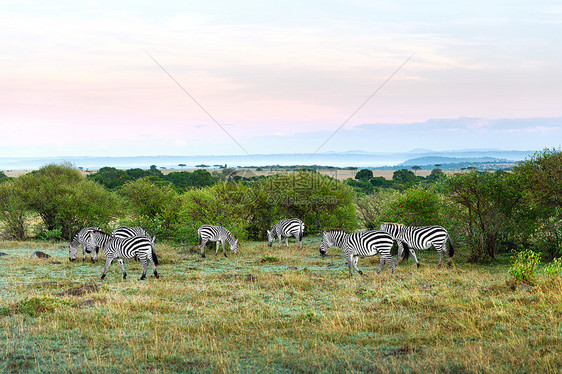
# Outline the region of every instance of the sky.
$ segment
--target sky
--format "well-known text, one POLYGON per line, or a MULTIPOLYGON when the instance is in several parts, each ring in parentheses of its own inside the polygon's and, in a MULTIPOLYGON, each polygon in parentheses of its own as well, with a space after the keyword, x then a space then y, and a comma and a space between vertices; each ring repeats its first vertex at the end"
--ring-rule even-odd
POLYGON ((538 150, 562 146, 562 4, 557 1, 410 1, 336 0, 138 1, 0 1, 0 127, 0 157, 196 155, 338 152, 348 151, 389 152, 423 148, 437 150, 484 148, 538 150))

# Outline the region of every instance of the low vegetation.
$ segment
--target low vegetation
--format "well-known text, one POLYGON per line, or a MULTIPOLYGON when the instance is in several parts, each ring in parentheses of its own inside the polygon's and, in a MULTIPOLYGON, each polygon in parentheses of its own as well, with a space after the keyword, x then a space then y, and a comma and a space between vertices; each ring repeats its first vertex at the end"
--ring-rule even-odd
POLYGON ((447 175, 437 170, 424 179, 405 169, 396 172, 392 181, 380 180, 367 171, 358 170, 356 179, 343 182, 309 169, 266 177, 230 178, 226 167, 212 174, 204 170, 164 175, 156 168, 121 171, 107 167, 87 178, 69 164, 54 164, 17 178, 0 178, 0 233, 3 239, 0 266, 0 341, 0 372, 299 372, 519 372, 561 372, 562 266, 562 151, 546 149, 514 167, 512 172, 480 172, 473 170, 447 175), (343 256, 335 249, 326 260, 318 255, 320 232, 331 227, 352 230, 378 229, 383 221, 414 225, 443 225, 455 242, 454 268, 436 269, 437 253, 429 250, 419 255, 422 268, 418 271, 412 263, 401 264, 393 276, 388 269, 377 275, 378 258, 360 260, 359 266, 368 275, 348 277, 343 256), (138 280, 141 271, 139 263, 127 262, 128 280, 121 281, 119 266, 115 263, 104 281, 100 281, 103 263, 68 262, 68 240, 81 228, 94 225, 109 231, 118 225, 142 226, 157 238, 161 279, 138 280), (203 224, 222 225, 240 239, 239 255, 199 257, 195 246, 197 227, 203 224), (276 220, 297 217, 305 222, 304 249, 267 247, 265 232, 276 220), (38 249, 52 256, 46 259, 29 258, 38 249))
POLYGON ((238 255, 200 257, 193 246, 158 245, 161 278, 137 281, 142 266, 137 262, 125 262, 130 278, 121 281, 119 266, 113 264, 105 280, 98 280, 104 264, 87 262, 69 263, 66 246, 41 242, 5 242, 0 269, 0 340, 0 372, 97 372, 148 372, 169 373, 202 372, 365 372, 400 373, 450 372, 467 373, 559 372, 562 367, 562 276, 549 274, 542 266, 534 269, 536 276, 533 284, 516 282, 509 272, 512 260, 503 254, 494 265, 473 265, 458 257, 453 268, 436 269, 437 257, 435 250, 420 253, 421 268, 417 270, 412 262, 400 264, 393 276, 388 269, 377 275, 378 258, 360 260, 359 265, 367 275, 348 277, 340 250, 331 249, 326 260, 318 255, 318 238, 307 238, 301 251, 293 241, 289 247, 271 248, 264 242, 249 242, 240 247, 238 255), (29 259, 30 254, 38 248, 51 256, 48 260, 29 259))

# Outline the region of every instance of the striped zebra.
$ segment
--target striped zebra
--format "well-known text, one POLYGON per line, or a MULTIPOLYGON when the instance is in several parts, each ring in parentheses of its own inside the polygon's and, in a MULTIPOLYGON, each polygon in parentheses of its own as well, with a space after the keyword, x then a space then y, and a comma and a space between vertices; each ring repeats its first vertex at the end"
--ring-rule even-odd
POLYGON ((300 219, 294 218, 279 221, 270 229, 272 230, 267 230, 268 238, 268 244, 271 248, 276 236, 278 238, 279 244, 279 248, 281 248, 281 239, 285 237, 287 248, 288 246, 288 237, 295 237, 297 240, 299 249, 302 249, 302 241, 304 230, 304 223, 300 219))
POLYGON ((454 254, 454 249, 452 241, 446 229, 441 226, 406 226, 401 224, 391 223, 383 223, 380 228, 391 235, 398 243, 398 257, 399 259, 405 247, 407 252, 404 257, 407 258, 408 252, 412 255, 418 268, 420 265, 415 254, 415 250, 424 250, 433 246, 438 252, 440 257, 438 267, 442 266, 443 256, 446 252, 448 256, 447 263, 450 268, 451 264, 451 258, 454 254), (447 252, 446 243, 449 240, 449 248, 447 252))
POLYGON ((114 259, 117 259, 122 270, 123 279, 126 279, 127 274, 124 267, 123 259, 139 258, 143 266, 143 271, 140 280, 145 279, 149 260, 152 265, 154 276, 159 279, 157 270, 158 260, 155 252, 154 243, 154 239, 149 239, 144 236, 136 236, 125 238, 121 238, 115 237, 108 233, 98 230, 93 230, 88 232, 90 245, 94 245, 103 249, 106 257, 106 261, 104 270, 101 279, 105 277, 108 269, 114 259))
POLYGON ((353 268, 362 275, 362 271, 358 269, 357 264, 359 257, 368 257, 380 254, 380 264, 377 273, 380 273, 386 261, 390 262, 394 274, 396 263, 391 254, 391 250, 394 240, 389 234, 383 231, 369 231, 357 233, 348 233, 342 230, 328 230, 323 233, 320 250, 320 254, 325 258, 327 249, 332 246, 339 246, 345 254, 350 275, 353 275, 353 268))
POLYGON ((143 228, 138 226, 134 227, 124 226, 119 226, 112 231, 112 236, 114 236, 120 238, 126 238, 134 236, 144 236, 152 240, 152 236, 144 229, 143 228))
POLYGON ((86 259, 86 253, 90 254, 91 260, 94 264, 96 262, 98 255, 99 247, 92 247, 88 244, 87 235, 89 231, 94 230, 99 230, 99 227, 86 227, 79 231, 72 239, 69 245, 69 261, 75 261, 77 257, 78 247, 82 247, 83 261, 87 260, 86 259))
POLYGON ((216 242, 216 254, 218 254, 219 244, 222 243, 222 247, 224 256, 227 257, 225 249, 225 240, 229 243, 231 251, 235 254, 237 253, 238 244, 238 240, 226 229, 220 226, 203 225, 198 228, 198 244, 200 245, 201 257, 205 257, 204 249, 205 245, 208 241, 216 242))

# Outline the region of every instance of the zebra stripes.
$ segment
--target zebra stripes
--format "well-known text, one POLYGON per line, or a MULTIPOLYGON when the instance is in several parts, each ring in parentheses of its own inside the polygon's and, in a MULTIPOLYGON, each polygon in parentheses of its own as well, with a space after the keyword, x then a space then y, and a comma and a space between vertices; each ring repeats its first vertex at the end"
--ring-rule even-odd
POLYGON ((270 229, 272 230, 267 230, 268 238, 268 245, 271 247, 274 241, 276 236, 277 236, 279 243, 279 248, 281 248, 281 239, 286 237, 286 244, 288 247, 288 237, 295 237, 297 240, 299 249, 302 249, 302 241, 304 230, 304 223, 300 219, 294 218, 279 221, 270 229))
POLYGON ((327 249, 333 245, 339 246, 345 255, 350 275, 353 275, 353 268, 362 275, 362 271, 358 269, 357 264, 359 257, 368 257, 380 254, 380 264, 377 272, 379 274, 387 260, 391 265, 394 274, 396 263, 391 254, 391 250, 394 240, 389 234, 383 231, 369 231, 358 233, 348 233, 342 230, 326 230, 323 234, 320 251, 321 255, 325 256, 327 249))
POLYGON ((205 256, 204 250, 205 244, 209 241, 216 242, 216 254, 218 254, 219 247, 219 243, 222 243, 222 247, 224 256, 227 257, 225 249, 225 240, 229 243, 231 251, 235 254, 237 253, 238 244, 238 240, 226 229, 220 226, 203 225, 198 228, 198 244, 200 245, 201 257, 204 258, 205 256))
POLYGON ((126 238, 134 236, 144 236, 150 239, 152 239, 151 235, 144 229, 143 228, 138 226, 134 227, 124 226, 119 226, 112 231, 112 235, 119 238, 126 238))
POLYGON ((438 266, 442 266, 443 254, 447 253, 448 257, 447 262, 448 266, 451 266, 451 258, 454 254, 454 249, 452 241, 446 229, 441 226, 405 226, 401 224, 391 223, 382 223, 380 229, 390 234, 393 238, 397 240, 399 248, 398 251, 398 259, 404 250, 403 244, 409 252, 413 256, 418 269, 420 265, 415 254, 415 249, 422 250, 427 249, 433 246, 438 252, 440 257, 438 266), (449 249, 447 252, 446 243, 449 240, 449 249))
POLYGON ((77 257, 78 247, 81 246, 82 250, 83 257, 83 261, 87 260, 86 259, 86 253, 90 254, 91 260, 94 264, 96 262, 98 255, 99 247, 91 247, 88 243, 88 232, 92 230, 99 230, 99 227, 86 227, 81 230, 76 234, 74 236, 69 245, 69 261, 75 261, 77 257))
POLYGON ((143 271, 140 280, 145 279, 149 261, 151 262, 155 278, 159 277, 156 267, 158 262, 154 247, 154 239, 150 239, 144 236, 136 236, 125 238, 118 238, 100 230, 93 230, 88 232, 88 241, 90 245, 94 245, 103 249, 106 257, 106 261, 104 270, 101 279, 105 277, 108 269, 114 259, 117 259, 122 270, 123 279, 126 279, 127 274, 124 267, 123 259, 138 258, 141 262, 143 266, 143 271))

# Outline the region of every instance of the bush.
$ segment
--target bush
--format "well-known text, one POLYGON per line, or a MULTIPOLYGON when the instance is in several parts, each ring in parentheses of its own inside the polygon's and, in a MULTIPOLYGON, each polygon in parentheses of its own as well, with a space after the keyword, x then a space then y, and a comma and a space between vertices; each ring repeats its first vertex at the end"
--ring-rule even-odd
POLYGON ((26 205, 18 186, 19 182, 16 180, 10 180, 0 184, 0 220, 4 223, 3 236, 8 239, 20 240, 24 240, 26 236, 26 229, 27 219, 29 215, 26 205))
POLYGON ((180 206, 179 208, 180 201, 179 196, 172 186, 168 184, 162 185, 154 183, 152 177, 148 176, 125 184, 119 193, 125 198, 129 210, 131 219, 121 222, 121 224, 135 226, 140 226, 146 229, 154 236, 171 239, 175 237, 176 233, 176 226, 179 216, 180 206))
POLYGON ((21 198, 27 209, 35 212, 42 218, 47 230, 60 230, 63 239, 70 239, 72 234, 84 227, 91 226, 105 226, 117 216, 120 210, 120 205, 114 195, 95 182, 87 180, 80 172, 69 164, 50 164, 36 171, 17 178, 15 193, 21 198))
POLYGON ((441 202, 439 195, 431 190, 427 190, 419 186, 415 186, 408 189, 403 192, 399 192, 394 190, 385 190, 358 199, 357 203, 358 209, 361 215, 363 225, 368 229, 379 229, 381 223, 386 222, 391 222, 400 223, 413 226, 441 224, 440 214, 441 202))
POLYGON ((550 277, 562 276, 562 258, 556 258, 549 263, 543 268, 543 272, 547 275, 552 276, 550 277))
POLYGON ((509 273, 513 278, 517 282, 522 282, 529 283, 535 280, 536 274, 536 270, 540 262, 540 254, 534 252, 528 249, 526 249, 517 253, 514 261, 511 268, 509 269, 509 273))

